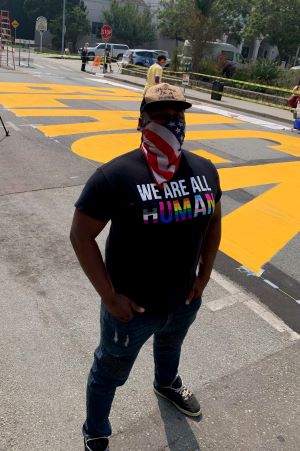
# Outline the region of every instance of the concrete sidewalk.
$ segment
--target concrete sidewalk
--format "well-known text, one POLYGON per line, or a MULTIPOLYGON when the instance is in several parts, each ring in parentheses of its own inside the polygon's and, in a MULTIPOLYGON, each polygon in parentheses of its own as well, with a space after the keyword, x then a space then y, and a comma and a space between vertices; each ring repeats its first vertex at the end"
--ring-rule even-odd
MULTIPOLYGON (((250 115, 259 116, 275 121, 284 123, 285 125, 292 126, 293 119, 290 111, 253 102, 235 99, 229 97, 223 96, 221 101, 211 100, 211 96, 210 93, 205 93, 194 89, 186 88, 185 92, 187 99, 192 100, 193 103, 206 104, 222 109, 228 109, 250 115)), ((98 74, 112 80, 123 82, 144 88, 145 84, 145 79, 140 77, 122 74, 117 69, 114 73, 98 74)))

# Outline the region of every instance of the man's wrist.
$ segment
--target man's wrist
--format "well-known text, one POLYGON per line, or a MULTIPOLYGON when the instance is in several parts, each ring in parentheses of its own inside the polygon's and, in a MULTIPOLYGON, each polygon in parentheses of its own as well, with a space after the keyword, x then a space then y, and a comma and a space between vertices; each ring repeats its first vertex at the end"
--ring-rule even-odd
POLYGON ((115 294, 116 294, 114 290, 110 290, 112 291, 108 293, 106 293, 103 295, 101 295, 102 302, 107 306, 113 306, 115 303, 115 294))
POLYGON ((212 271, 207 272, 201 271, 199 271, 197 275, 197 278, 202 281, 206 281, 208 282, 210 278, 211 272, 212 271))

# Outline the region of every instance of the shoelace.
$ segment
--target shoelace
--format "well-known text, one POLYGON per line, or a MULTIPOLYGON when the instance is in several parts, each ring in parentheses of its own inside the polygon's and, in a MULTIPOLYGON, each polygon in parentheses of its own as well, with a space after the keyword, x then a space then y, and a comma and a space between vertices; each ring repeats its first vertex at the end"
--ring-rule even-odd
POLYGON ((182 397, 184 401, 186 401, 194 394, 185 386, 183 385, 177 389, 174 390, 182 397))

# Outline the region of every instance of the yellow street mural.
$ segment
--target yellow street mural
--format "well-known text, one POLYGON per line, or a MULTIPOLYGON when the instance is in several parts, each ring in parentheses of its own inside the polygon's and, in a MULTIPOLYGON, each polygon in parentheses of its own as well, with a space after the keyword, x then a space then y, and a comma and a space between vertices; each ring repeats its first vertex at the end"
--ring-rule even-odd
MULTIPOLYGON (((68 136, 74 139, 70 149, 79 156, 103 163, 138 146, 140 141, 140 134, 136 132, 136 127, 141 94, 124 88, 114 87, 88 87, 52 84, 18 83, 0 83, 0 104, 11 111, 17 116, 38 119, 39 124, 36 128, 48 137, 68 136), (64 123, 47 125, 47 117, 65 117, 64 123), (89 104, 89 109, 73 108, 74 100, 78 106, 81 99, 89 104), (132 102, 130 110, 117 110, 120 106, 120 102, 132 102), (90 136, 76 137, 83 134, 90 134, 90 136)), ((262 194, 223 217, 223 236, 220 250, 252 271, 259 272, 263 266, 300 231, 300 207, 299 203, 300 181, 300 161, 292 161, 258 165, 219 168, 223 192, 264 185, 268 189, 262 194)), ((230 161, 210 152, 212 142, 219 140, 237 140, 249 139, 264 140, 266 148, 284 153, 291 157, 300 157, 300 139, 296 136, 291 136, 271 131, 242 129, 243 123, 238 120, 215 114, 186 113, 187 124, 193 128, 188 130, 185 141, 193 152, 211 159, 214 163, 225 164, 230 161), (240 129, 223 129, 225 124, 240 124, 240 129), (205 150, 205 144, 209 140, 210 147, 205 150), (195 126, 201 126, 201 130, 195 130, 195 126), (196 148, 200 142, 202 148, 196 148)))
MULTIPOLYGON (((138 111, 126 110, 81 110, 77 109, 66 112, 65 110, 43 109, 10 109, 17 116, 21 116, 31 117, 38 116, 73 117, 90 118, 94 120, 93 122, 81 121, 79 123, 52 125, 40 126, 36 127, 47 136, 62 136, 75 134, 119 130, 123 130, 127 129, 136 131, 136 127, 138 118, 138 111)), ((211 114, 196 114, 187 113, 186 117, 189 125, 240 123, 240 121, 226 117, 218 116, 211 114)))
POLYGON ((234 259, 244 264, 248 268, 255 272, 259 272, 262 266, 267 262, 290 240, 300 231, 300 203, 299 199, 300 187, 300 160, 295 162, 267 164, 244 167, 226 168, 219 169, 222 189, 226 191, 261 185, 270 185, 270 189, 254 199, 224 217, 222 222, 223 234, 220 249, 234 259))

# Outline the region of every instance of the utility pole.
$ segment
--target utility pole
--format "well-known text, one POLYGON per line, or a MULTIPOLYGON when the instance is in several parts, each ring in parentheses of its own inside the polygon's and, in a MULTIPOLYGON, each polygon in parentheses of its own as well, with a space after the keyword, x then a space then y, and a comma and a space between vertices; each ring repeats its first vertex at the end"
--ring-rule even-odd
POLYGON ((63 6, 62 23, 62 36, 61 51, 62 56, 64 54, 65 44, 64 46, 65 36, 65 14, 66 0, 63 0, 63 6))

